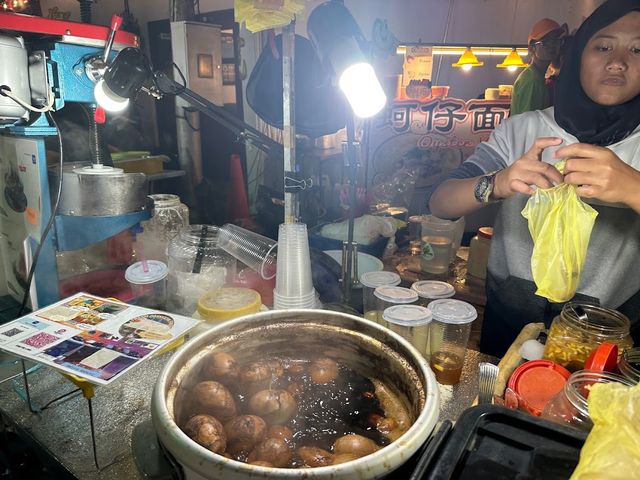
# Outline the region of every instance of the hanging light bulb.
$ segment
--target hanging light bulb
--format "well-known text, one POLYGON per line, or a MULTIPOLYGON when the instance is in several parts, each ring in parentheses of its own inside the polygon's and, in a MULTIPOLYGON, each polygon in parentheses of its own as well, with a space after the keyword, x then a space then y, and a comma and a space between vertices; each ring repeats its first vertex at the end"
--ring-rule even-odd
POLYGON ((511 52, 504 58, 503 62, 497 65, 498 68, 507 68, 508 71, 513 72, 517 71, 518 68, 525 68, 527 65, 523 61, 521 57, 517 52, 514 47, 511 52))
POLYGON ((468 71, 473 67, 479 66, 483 66, 485 64, 482 62, 480 62, 468 46, 467 48, 460 57, 457 62, 452 64, 453 67, 463 68, 463 70, 468 71))

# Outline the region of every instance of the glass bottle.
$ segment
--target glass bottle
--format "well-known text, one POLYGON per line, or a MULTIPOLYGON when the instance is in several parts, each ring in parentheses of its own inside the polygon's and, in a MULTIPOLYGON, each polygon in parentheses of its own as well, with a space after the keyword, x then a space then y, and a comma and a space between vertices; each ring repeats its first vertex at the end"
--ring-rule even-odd
POLYGON ((467 273, 475 278, 486 279, 486 272, 492 237, 493 232, 493 228, 489 227, 481 227, 475 236, 471 239, 470 244, 467 266, 467 273))
POLYGON ((550 327, 544 351, 543 357, 561 365, 571 371, 581 370, 592 351, 605 341, 617 344, 620 356, 622 351, 632 346, 632 341, 630 335, 630 321, 626 316, 619 312, 599 306, 570 302, 565 304, 560 314, 555 317, 550 327), (586 316, 578 314, 582 309, 586 316))
POLYGON ((195 311, 198 299, 209 290, 222 287, 226 283, 234 280, 236 273, 236 260, 217 246, 218 227, 207 225, 191 225, 177 235, 170 241, 168 249, 168 262, 169 272, 167 286, 167 308, 170 312, 189 315, 195 311))

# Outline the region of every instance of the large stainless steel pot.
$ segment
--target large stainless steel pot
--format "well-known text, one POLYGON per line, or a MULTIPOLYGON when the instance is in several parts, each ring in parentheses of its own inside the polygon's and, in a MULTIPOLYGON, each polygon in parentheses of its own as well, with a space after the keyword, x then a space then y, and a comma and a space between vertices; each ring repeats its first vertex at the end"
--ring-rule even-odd
POLYGON ((422 355, 400 336, 372 322, 347 314, 321 310, 282 310, 254 314, 225 323, 198 336, 181 348, 168 362, 157 381, 152 397, 152 417, 155 428, 161 442, 183 466, 187 478, 202 479, 240 480, 273 478, 288 479, 296 478, 344 480, 381 478, 407 461, 428 438, 438 418, 439 404, 438 388, 434 376, 422 355), (371 455, 339 465, 309 469, 288 469, 261 467, 238 462, 213 453, 190 440, 176 424, 175 419, 181 416, 180 386, 195 382, 203 357, 212 351, 227 351, 243 362, 264 357, 266 352, 292 356, 302 351, 310 354, 321 353, 343 362, 365 376, 378 379, 393 388, 406 405, 415 422, 399 439, 371 455))

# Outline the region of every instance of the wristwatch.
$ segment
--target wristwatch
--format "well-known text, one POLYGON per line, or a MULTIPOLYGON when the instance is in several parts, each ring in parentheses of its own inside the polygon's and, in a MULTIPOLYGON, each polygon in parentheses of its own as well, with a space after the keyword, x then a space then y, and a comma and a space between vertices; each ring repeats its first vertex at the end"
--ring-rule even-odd
POLYGON ((488 174, 479 177, 474 187, 474 196, 476 200, 480 203, 486 204, 491 203, 492 199, 491 197, 493 192, 494 186, 495 177, 498 171, 495 171, 488 174))

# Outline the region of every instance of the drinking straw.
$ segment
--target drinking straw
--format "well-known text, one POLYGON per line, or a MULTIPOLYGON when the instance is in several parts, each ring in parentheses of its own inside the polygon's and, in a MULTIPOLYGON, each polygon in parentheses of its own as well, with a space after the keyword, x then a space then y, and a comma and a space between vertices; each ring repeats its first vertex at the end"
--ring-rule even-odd
POLYGON ((192 270, 192 273, 196 273, 196 274, 200 273, 202 267, 202 263, 205 251, 205 241, 208 231, 208 225, 202 225, 199 242, 197 247, 197 251, 192 270))

